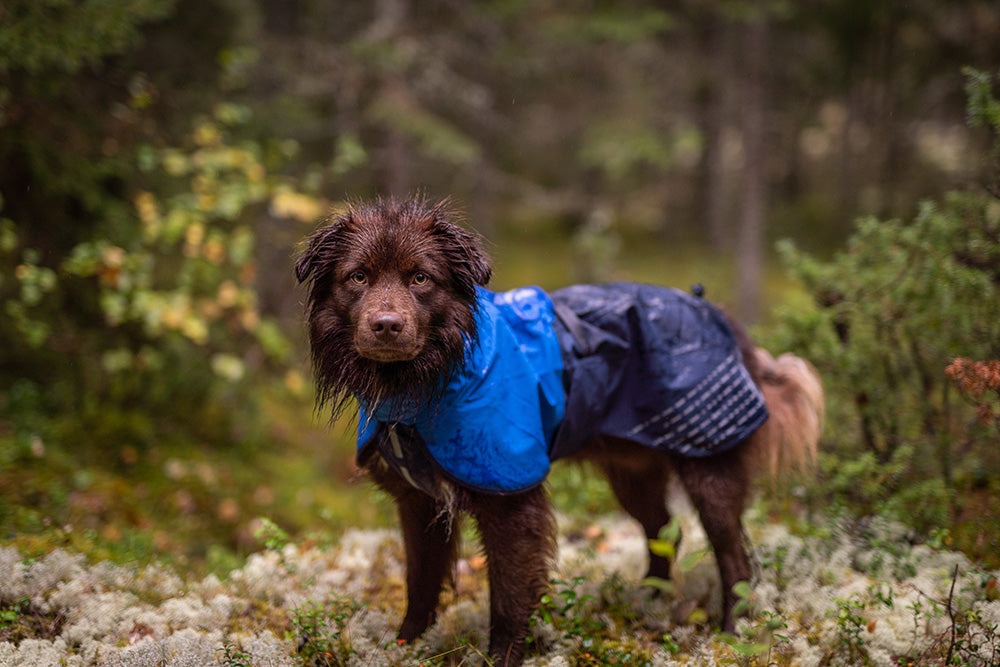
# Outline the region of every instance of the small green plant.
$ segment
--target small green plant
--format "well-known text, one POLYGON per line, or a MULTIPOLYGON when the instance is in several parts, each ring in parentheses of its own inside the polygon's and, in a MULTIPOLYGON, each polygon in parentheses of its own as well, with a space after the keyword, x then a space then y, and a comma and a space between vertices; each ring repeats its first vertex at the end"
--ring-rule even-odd
POLYGON ((15 600, 0 600, 0 642, 18 643, 22 640, 28 638, 44 638, 49 639, 58 635, 65 619, 61 612, 41 612, 26 596, 15 600))
POLYGON ((738 637, 725 634, 719 638, 728 645, 735 655, 736 664, 746 667, 770 667, 778 664, 774 658, 775 652, 779 650, 782 646, 790 643, 789 638, 778 631, 788 628, 787 623, 784 618, 777 614, 764 610, 746 630, 743 637, 738 637))
POLYGON ((263 544, 266 549, 281 552, 290 542, 290 538, 289 534, 269 518, 263 517, 259 517, 259 527, 254 531, 254 538, 263 544))
POLYGON ((739 581, 733 587, 733 591, 739 598, 733 608, 733 615, 738 616, 749 613, 753 599, 753 590, 749 583, 744 581, 739 581))
POLYGON ((833 599, 836 606, 836 619, 838 630, 838 638, 840 646, 847 651, 847 657, 853 661, 858 659, 861 655, 864 642, 863 633, 867 625, 865 617, 860 613, 866 608, 864 603, 856 594, 845 598, 838 597, 833 599))
POLYGON ((556 592, 543 594, 538 610, 533 618, 533 623, 539 620, 552 625, 568 639, 578 639, 586 646, 592 641, 592 634, 601 627, 601 622, 588 617, 587 604, 596 599, 591 595, 581 595, 577 590, 586 579, 582 576, 577 576, 570 582, 556 579, 551 582, 551 586, 556 592))
POLYGON ((13 626, 20 620, 23 610, 28 604, 28 600, 23 598, 19 600, 4 606, 0 607, 0 630, 5 630, 13 626))
POLYGON ((661 528, 656 539, 649 540, 649 548, 652 553, 659 556, 670 559, 675 559, 677 552, 677 548, 681 538, 681 523, 679 518, 675 516, 671 518, 670 522, 661 528))
MULTIPOLYGON (((648 644, 631 635, 624 639, 609 635, 609 624, 614 625, 620 621, 627 625, 632 621, 638 620, 632 610, 625 610, 613 603, 606 605, 605 595, 613 597, 622 583, 614 576, 603 587, 601 601, 592 595, 579 593, 579 588, 586 578, 579 575, 570 581, 552 580, 551 585, 555 592, 543 596, 539 607, 532 619, 532 623, 544 622, 550 624, 567 639, 574 641, 576 648, 570 664, 581 666, 631 665, 644 666, 652 663, 652 650, 648 644), (607 613, 605 622, 594 618, 592 607, 598 603, 607 613)), ((674 646, 674 652, 681 650, 675 642, 664 647, 674 646)), ((673 641, 669 635, 663 635, 664 643, 673 641)))
POLYGON ((977 583, 967 584, 961 595, 956 596, 955 590, 959 577, 959 566, 953 572, 947 600, 935 600, 921 593, 920 598, 907 607, 913 612, 913 628, 914 646, 924 634, 931 621, 945 613, 950 621, 946 630, 937 636, 930 646, 914 656, 901 659, 901 664, 988 665, 1000 664, 1000 625, 985 618, 983 603, 1000 599, 997 593, 997 581, 993 573, 980 572, 977 583))
MULTIPOLYGON (((759 614, 755 615, 748 627, 738 636, 723 633, 719 639, 729 646, 735 656, 736 664, 748 667, 769 667, 777 663, 772 660, 775 650, 784 644, 790 643, 788 637, 778 632, 787 628, 787 623, 782 616, 767 610, 762 610, 759 614)), ((741 615, 751 613, 754 599, 753 589, 748 582, 740 581, 732 589, 739 599, 734 607, 734 614, 741 615)))
MULTIPOLYGON (((681 525, 679 517, 671 517, 671 521, 660 529, 657 538, 648 540, 648 546, 650 553, 673 561, 676 557, 681 536, 681 525)), ((671 596, 675 591, 675 587, 671 581, 658 577, 645 577, 641 582, 642 586, 650 587, 671 596)))
MULTIPOLYGON (((706 547, 692 551, 677 559, 681 537, 681 521, 679 517, 673 516, 669 523, 661 528, 656 539, 648 540, 648 546, 651 553, 668 559, 674 563, 675 572, 681 575, 691 572, 700 563, 712 553, 710 547, 706 547)), ((659 577, 646 577, 641 582, 642 586, 650 587, 668 595, 673 595, 676 590, 675 583, 659 577)), ((686 621, 691 624, 702 624, 708 620, 708 613, 703 609, 697 606, 688 616, 686 621)))
POLYGON ((345 632, 347 622, 360 608, 360 604, 350 598, 338 597, 323 605, 314 603, 291 610, 293 639, 297 641, 298 653, 304 664, 313 667, 339 667, 346 666, 355 652, 345 632))
POLYGON ((574 656, 572 664, 582 667, 603 667, 610 666, 649 667, 652 663, 649 649, 640 645, 637 641, 632 640, 618 641, 609 641, 598 638, 590 645, 583 648, 574 656))
POLYGON ((681 644, 669 633, 664 633, 660 642, 660 648, 665 654, 673 656, 678 655, 681 651, 681 644))
POLYGON ((291 543, 290 535, 283 529, 270 519, 265 517, 258 517, 259 525, 254 534, 254 538, 263 544, 265 548, 278 554, 279 560, 289 574, 294 574, 296 567, 286 559, 284 552, 285 547, 291 543))
POLYGON ((252 658, 248 653, 240 651, 233 642, 227 639, 223 641, 223 647, 218 651, 222 654, 220 657, 221 664, 227 667, 253 667, 252 658))
POLYGON ((763 547, 756 548, 756 556, 760 563, 760 567, 764 570, 773 570, 775 583, 780 590, 784 590, 788 582, 788 577, 786 574, 786 562, 789 556, 789 549, 787 545, 783 544, 779 544, 772 552, 763 547))
POLYGON ((892 608, 894 603, 891 587, 877 582, 869 586, 865 594, 855 593, 846 597, 837 597, 833 600, 836 605, 836 611, 830 614, 836 616, 838 644, 832 648, 834 654, 842 654, 852 665, 866 660, 865 635, 874 631, 877 621, 868 619, 864 612, 881 607, 892 608))

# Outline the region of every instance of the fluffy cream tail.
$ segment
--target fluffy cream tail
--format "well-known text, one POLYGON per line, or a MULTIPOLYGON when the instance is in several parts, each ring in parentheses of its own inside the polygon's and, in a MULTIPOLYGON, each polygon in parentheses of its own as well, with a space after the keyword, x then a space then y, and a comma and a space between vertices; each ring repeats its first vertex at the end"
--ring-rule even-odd
POLYGON ((764 349, 757 347, 755 351, 759 372, 758 378, 771 418, 751 437, 750 450, 756 472, 768 472, 773 480, 783 472, 810 470, 815 462, 825 416, 825 400, 823 387, 817 371, 808 361, 791 354, 783 354, 776 359, 764 349))

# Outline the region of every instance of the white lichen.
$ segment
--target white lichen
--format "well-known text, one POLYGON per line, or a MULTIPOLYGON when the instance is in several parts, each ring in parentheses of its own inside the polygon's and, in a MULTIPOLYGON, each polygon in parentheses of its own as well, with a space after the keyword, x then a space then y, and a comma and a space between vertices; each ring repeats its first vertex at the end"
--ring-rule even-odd
MULTIPOLYGON (((417 641, 404 645, 395 642, 405 570, 399 532, 391 530, 348 530, 334 549, 301 548, 295 545, 254 554, 224 579, 212 575, 190 582, 164 566, 136 567, 86 563, 80 555, 58 550, 34 560, 25 559, 15 548, 0 548, 0 600, 16 626, 19 613, 49 615, 55 635, 0 642, 0 665, 139 666, 220 664, 225 652, 236 652, 253 666, 282 667, 300 664, 293 620, 308 609, 329 647, 347 664, 396 667, 452 654, 465 664, 483 664, 489 636, 489 595, 483 570, 471 556, 463 559, 453 589, 444 595, 437 622, 417 641)), ((798 666, 851 664, 896 665, 900 656, 919 656, 949 637, 953 627, 947 604, 960 611, 968 633, 956 638, 956 649, 968 664, 991 664, 1000 654, 1000 601, 983 593, 987 581, 996 575, 975 570, 963 555, 910 544, 903 528, 876 521, 819 538, 793 535, 785 526, 756 522, 751 529, 756 575, 752 614, 739 624, 738 636, 749 642, 763 637, 798 666), (784 643, 759 633, 764 613, 782 620, 784 643)), ((539 618, 533 626, 529 667, 566 667, 587 647, 580 629, 566 629, 573 620, 596 623, 605 636, 628 633, 618 610, 629 609, 638 616, 653 667, 732 664, 737 656, 708 629, 676 623, 676 609, 695 603, 713 612, 721 593, 712 557, 675 572, 674 593, 657 596, 638 586, 646 568, 646 540, 639 528, 620 514, 593 518, 583 532, 560 517, 559 556, 554 568, 553 605, 569 590, 576 600, 557 623, 539 618), (657 649, 656 638, 669 638, 657 649)), ((705 548, 697 530, 688 530, 687 518, 679 558, 705 548)))

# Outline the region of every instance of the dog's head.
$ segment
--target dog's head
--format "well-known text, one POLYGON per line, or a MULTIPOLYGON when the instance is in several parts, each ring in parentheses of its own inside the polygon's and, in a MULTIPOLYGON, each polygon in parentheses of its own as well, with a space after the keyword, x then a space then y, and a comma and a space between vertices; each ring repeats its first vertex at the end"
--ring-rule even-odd
POLYGON ((313 362, 321 403, 332 399, 337 413, 348 395, 354 395, 373 405, 389 400, 427 399, 442 387, 442 381, 463 361, 466 341, 475 338, 476 286, 489 283, 491 266, 476 236, 455 223, 456 215, 447 201, 432 205, 422 198, 400 201, 380 199, 371 203, 356 203, 339 212, 310 237, 296 264, 297 280, 309 286, 307 309, 313 362))

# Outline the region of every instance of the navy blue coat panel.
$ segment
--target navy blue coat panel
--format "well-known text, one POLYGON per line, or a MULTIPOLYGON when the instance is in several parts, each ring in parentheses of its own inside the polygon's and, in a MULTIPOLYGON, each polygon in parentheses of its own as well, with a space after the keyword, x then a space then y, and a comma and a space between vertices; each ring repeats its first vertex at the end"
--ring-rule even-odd
POLYGON ((565 415, 549 454, 552 460, 571 455, 597 435, 614 436, 678 455, 701 457, 723 452, 748 438, 768 417, 764 399, 742 361, 740 350, 724 315, 708 301, 675 289, 632 283, 617 283, 602 285, 575 285, 550 294, 559 320, 555 329, 564 358, 564 383, 567 393, 565 415))
POLYGON ((522 288, 499 294, 480 289, 477 311, 478 340, 468 346, 465 367, 449 380, 441 402, 403 414, 386 414, 384 408, 361 406, 358 461, 363 462, 376 450, 413 485, 431 493, 435 472, 467 487, 491 493, 514 493, 537 486, 547 476, 550 461, 572 455, 597 436, 614 436, 677 455, 701 457, 723 452, 743 441, 768 418, 764 399, 742 362, 738 346, 724 315, 707 301, 674 289, 630 283, 573 286, 548 294, 537 288, 522 288))

